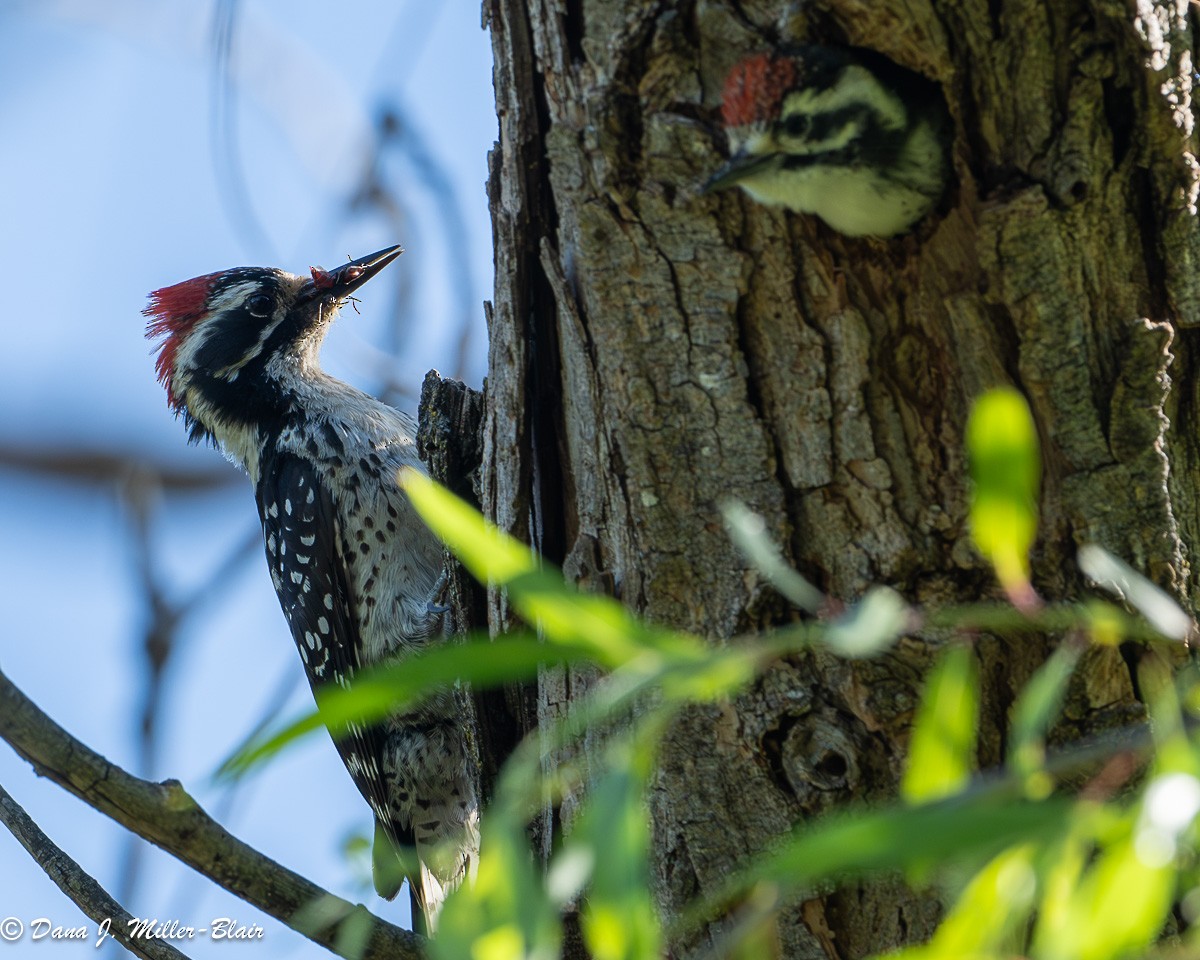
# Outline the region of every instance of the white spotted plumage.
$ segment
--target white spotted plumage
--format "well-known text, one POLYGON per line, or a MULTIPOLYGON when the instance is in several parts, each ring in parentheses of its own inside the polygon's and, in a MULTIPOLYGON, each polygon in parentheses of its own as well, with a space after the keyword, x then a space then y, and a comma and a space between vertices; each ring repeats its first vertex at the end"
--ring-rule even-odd
MULTIPOLYGON (((329 272, 314 270, 312 281, 268 269, 244 268, 199 278, 152 293, 150 333, 166 336, 157 366, 174 408, 186 416, 194 439, 208 437, 247 472, 255 487, 271 579, 311 684, 348 686, 358 670, 403 659, 442 639, 431 609, 442 568, 442 549, 413 511, 396 480, 402 468, 422 469, 415 447, 413 419, 322 373, 318 363, 321 340, 343 299, 400 252, 396 247, 329 272)), ((335 741, 347 767, 391 844, 415 849, 420 868, 406 870, 431 928, 444 895, 472 873, 478 845, 477 775, 469 702, 460 690, 446 688, 372 726, 354 725, 335 741)), ((396 891, 385 877, 378 884, 385 895, 396 891)))

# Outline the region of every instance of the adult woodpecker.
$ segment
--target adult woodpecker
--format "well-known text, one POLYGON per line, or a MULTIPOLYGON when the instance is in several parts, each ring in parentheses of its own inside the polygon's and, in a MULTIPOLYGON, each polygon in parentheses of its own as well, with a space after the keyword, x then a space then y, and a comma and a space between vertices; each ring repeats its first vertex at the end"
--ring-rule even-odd
POLYGON ((907 231, 934 208, 943 195, 949 175, 947 148, 948 115, 937 85, 869 51, 853 51, 809 45, 791 48, 786 54, 762 53, 744 59, 731 70, 723 91, 722 115, 732 157, 705 185, 706 192, 737 185, 757 201, 816 215, 844 235, 889 237, 907 231))
MULTIPOLYGON (((238 268, 205 275, 154 291, 145 310, 148 338, 161 338, 156 367, 173 412, 183 415, 192 442, 210 440, 246 471, 254 485, 271 577, 311 686, 347 685, 360 669, 410 656, 441 637, 434 599, 442 569, 442 549, 396 485, 401 468, 423 469, 416 453, 412 418, 325 374, 319 367, 319 347, 344 301, 403 251, 396 245, 330 271, 313 267, 308 278, 269 268, 238 268)), ((375 887, 390 899, 399 889, 401 871, 409 876, 417 924, 419 907, 431 933, 444 896, 472 872, 478 849, 476 771, 468 717, 453 690, 438 690, 416 707, 334 738, 351 777, 375 814, 375 887)))

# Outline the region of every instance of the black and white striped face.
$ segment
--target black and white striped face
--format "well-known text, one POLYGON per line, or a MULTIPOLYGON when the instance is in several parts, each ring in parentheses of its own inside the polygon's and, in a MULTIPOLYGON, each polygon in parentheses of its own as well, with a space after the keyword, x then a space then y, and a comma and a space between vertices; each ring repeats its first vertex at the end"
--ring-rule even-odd
POLYGON ((908 123, 907 105, 872 72, 841 51, 809 46, 788 57, 766 54, 750 57, 738 64, 727 79, 722 111, 732 159, 708 184, 709 191, 736 184, 745 187, 773 179, 787 171, 819 164, 845 168, 882 165, 896 149, 908 123))
POLYGON ((810 46, 793 48, 789 54, 765 53, 746 58, 733 68, 724 86, 722 115, 732 156, 706 183, 705 192, 738 186, 759 203, 815 214, 844 235, 889 237, 904 232, 932 210, 945 191, 948 174, 946 131, 949 119, 939 91, 932 82, 871 52, 810 46))
POLYGON ((224 435, 250 426, 250 422, 280 415, 285 401, 279 386, 266 375, 266 363, 273 354, 292 352, 306 339, 317 347, 337 304, 326 304, 323 297, 304 296, 304 288, 314 285, 304 278, 269 268, 239 268, 192 279, 150 294, 148 336, 163 336, 156 368, 172 408, 186 418, 193 440, 224 435))
POLYGON ((285 374, 292 370, 298 377, 316 368, 320 344, 345 298, 400 254, 400 247, 393 247, 328 272, 314 267, 310 278, 271 268, 237 268, 196 278, 152 292, 145 314, 149 319, 147 337, 162 338, 156 366, 160 382, 166 387, 171 408, 187 417, 192 439, 212 437, 278 419, 288 410, 290 396, 285 374))
POLYGON ((826 86, 811 85, 786 94, 778 120, 770 126, 769 141, 764 144, 742 143, 742 149, 779 151, 795 162, 805 162, 794 158, 834 157, 839 163, 851 158, 863 158, 871 152, 873 142, 904 130, 908 119, 905 105, 896 94, 884 87, 874 75, 862 66, 849 63, 837 73, 834 81, 826 86))

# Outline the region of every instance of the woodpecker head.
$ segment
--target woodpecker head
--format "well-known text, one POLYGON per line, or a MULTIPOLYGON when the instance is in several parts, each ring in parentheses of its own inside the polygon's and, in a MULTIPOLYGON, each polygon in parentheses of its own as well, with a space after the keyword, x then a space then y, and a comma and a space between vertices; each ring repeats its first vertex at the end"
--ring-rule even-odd
POLYGON ((722 115, 731 153, 730 161, 713 175, 705 186, 705 192, 738 185, 757 201, 818 215, 838 231, 850 235, 890 236, 908 229, 934 206, 943 193, 947 176, 944 102, 932 83, 874 54, 805 45, 786 54, 766 53, 750 56, 733 67, 724 87, 722 115))
POLYGON ((166 388, 171 409, 185 416, 193 440, 216 437, 223 427, 244 426, 250 417, 264 419, 285 413, 289 405, 288 381, 316 371, 321 342, 341 306, 358 288, 402 253, 402 247, 394 246, 328 271, 314 266, 308 278, 271 268, 245 267, 205 275, 152 292, 143 314, 148 317, 146 336, 161 340, 156 366, 159 380, 166 388))

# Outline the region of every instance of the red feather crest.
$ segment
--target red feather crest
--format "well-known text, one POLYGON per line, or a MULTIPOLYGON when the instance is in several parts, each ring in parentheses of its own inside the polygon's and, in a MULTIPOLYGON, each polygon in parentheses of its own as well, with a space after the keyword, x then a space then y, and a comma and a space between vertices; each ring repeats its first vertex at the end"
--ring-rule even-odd
POLYGON ((218 274, 209 274, 156 290, 149 295, 149 302, 142 315, 149 317, 145 334, 148 339, 164 338, 156 363, 157 378, 167 390, 170 405, 178 411, 183 401, 174 396, 171 385, 175 357, 181 342, 204 314, 208 295, 218 274))
POLYGON ((771 120, 779 115, 784 96, 797 85, 797 69, 793 59, 762 53, 742 60, 732 69, 725 83, 723 94, 722 118, 727 129, 771 120))

